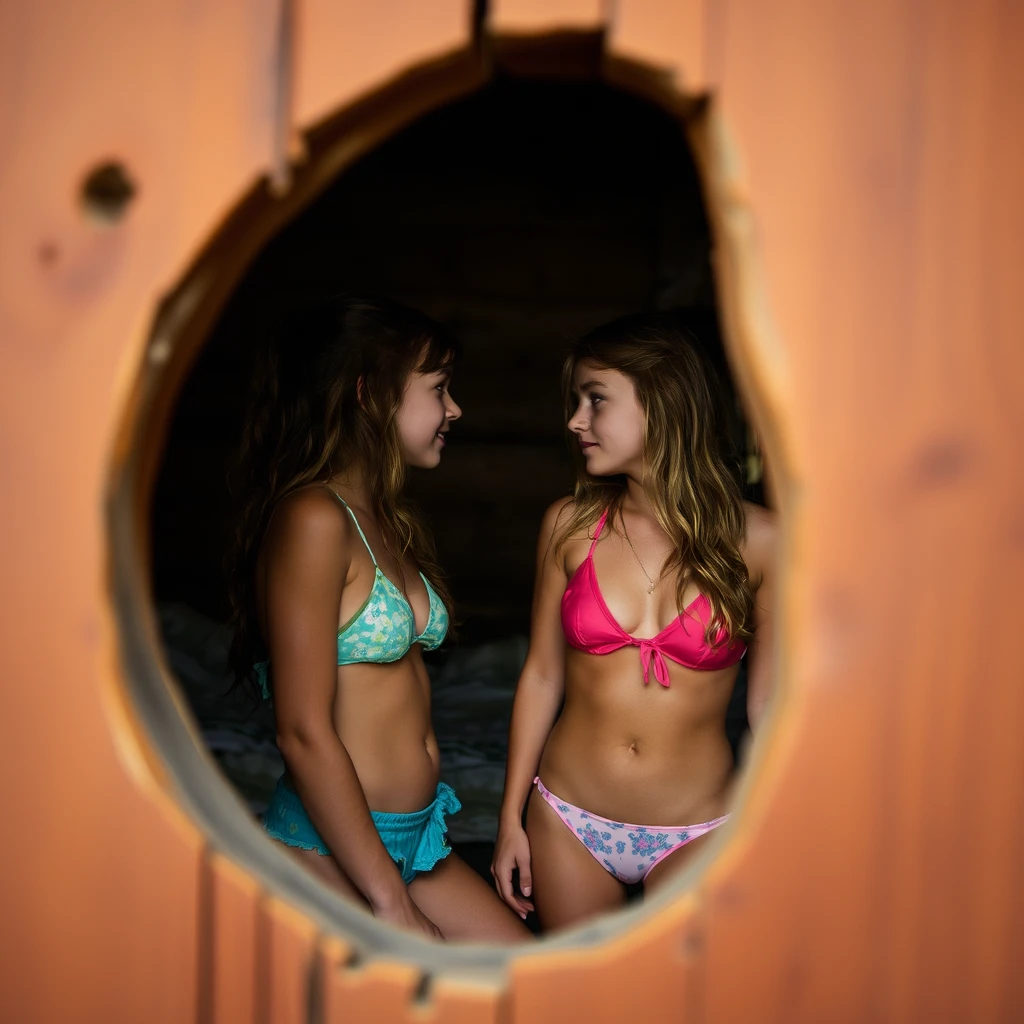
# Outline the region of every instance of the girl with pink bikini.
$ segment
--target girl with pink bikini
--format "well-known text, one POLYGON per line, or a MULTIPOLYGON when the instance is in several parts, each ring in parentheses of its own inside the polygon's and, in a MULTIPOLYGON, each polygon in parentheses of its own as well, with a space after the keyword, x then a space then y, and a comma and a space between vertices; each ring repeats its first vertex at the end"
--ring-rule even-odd
POLYGON ((712 387, 693 339, 669 317, 655 314, 625 317, 590 333, 575 344, 563 371, 569 429, 578 471, 575 494, 551 505, 540 531, 530 648, 517 688, 511 723, 506 783, 492 870, 502 898, 523 917, 535 906, 543 929, 562 928, 624 903, 627 883, 643 882, 645 892, 662 885, 688 862, 707 834, 726 820, 734 763, 724 730, 726 710, 743 655, 749 656, 748 718, 755 731, 771 691, 771 599, 777 534, 773 513, 741 500, 740 488, 720 452, 712 387))

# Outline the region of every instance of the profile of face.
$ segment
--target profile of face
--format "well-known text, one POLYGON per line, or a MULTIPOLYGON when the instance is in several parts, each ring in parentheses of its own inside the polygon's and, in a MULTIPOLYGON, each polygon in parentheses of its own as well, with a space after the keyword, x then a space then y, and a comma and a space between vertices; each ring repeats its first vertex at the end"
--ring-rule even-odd
POLYGON ((577 406, 567 425, 580 443, 588 474, 595 476, 627 474, 639 479, 641 475, 645 427, 645 417, 632 380, 618 370, 602 368, 587 360, 582 360, 576 365, 573 375, 573 394, 577 406))
POLYGON ((449 390, 451 371, 446 369, 430 373, 412 372, 408 378, 396 419, 398 434, 406 464, 417 468, 434 468, 439 464, 450 424, 461 416, 461 410, 451 397, 449 390))

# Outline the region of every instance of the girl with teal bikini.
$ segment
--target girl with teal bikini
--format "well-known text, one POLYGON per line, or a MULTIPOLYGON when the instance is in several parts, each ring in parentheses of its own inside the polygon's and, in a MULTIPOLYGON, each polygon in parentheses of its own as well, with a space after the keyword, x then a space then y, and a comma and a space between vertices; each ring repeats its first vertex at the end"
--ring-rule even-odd
POLYGON ((448 629, 450 599, 439 572, 430 535, 402 493, 407 466, 437 467, 450 425, 462 414, 448 391, 457 345, 434 321, 395 302, 337 299, 297 317, 264 366, 243 441, 240 482, 246 499, 234 550, 232 580, 235 633, 232 660, 237 679, 255 682, 274 703, 277 740, 286 768, 263 819, 264 828, 321 878, 384 920, 435 938, 504 942, 527 938, 525 926, 448 846, 446 817, 461 806, 451 788, 439 781, 439 749, 431 724, 429 682, 420 651, 439 647, 448 629))

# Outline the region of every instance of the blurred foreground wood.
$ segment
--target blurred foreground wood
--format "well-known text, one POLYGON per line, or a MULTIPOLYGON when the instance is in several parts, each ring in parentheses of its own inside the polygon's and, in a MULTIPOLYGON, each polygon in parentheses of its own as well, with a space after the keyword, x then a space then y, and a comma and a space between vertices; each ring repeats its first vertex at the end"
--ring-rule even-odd
MULTIPOLYGON (((1024 526, 1017 440, 1024 435, 1024 310, 1018 293, 1024 260, 1023 6, 999 2, 619 0, 603 37, 609 4, 494 0, 477 39, 466 0, 399 0, 391 4, 277 0, 87 4, 48 0, 0 7, 0 350, 0 446, 5 792, 3 1019, 13 1021, 533 1021, 654 1015, 683 1021, 1012 1021, 1024 1016, 1022 645, 1024 526), (619 936, 589 948, 530 951, 499 973, 436 970, 423 988, 419 968, 384 955, 353 962, 354 939, 269 890, 196 822, 129 696, 104 509, 113 470, 125 462, 143 368, 167 364, 166 408, 201 332, 146 347, 157 308, 248 203, 267 233, 352 159, 422 110, 474 88, 500 63, 526 74, 541 52, 563 73, 597 73, 688 116, 717 230, 719 282, 734 363, 772 455, 788 541, 779 620, 781 693, 725 844, 689 890, 619 936), (564 64, 543 42, 591 39, 599 63, 564 64), (341 116, 344 129, 319 149, 315 130, 341 116), (710 96, 702 114, 685 97, 710 96)), ((160 447, 157 430, 140 464, 141 509, 160 447)))

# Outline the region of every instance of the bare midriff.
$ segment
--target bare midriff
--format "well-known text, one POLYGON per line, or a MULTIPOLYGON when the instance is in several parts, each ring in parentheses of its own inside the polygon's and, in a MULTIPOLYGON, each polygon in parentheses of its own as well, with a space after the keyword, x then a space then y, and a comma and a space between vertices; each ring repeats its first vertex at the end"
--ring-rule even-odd
POLYGON ((688 825, 711 820, 727 812, 734 760, 724 730, 726 710, 738 671, 737 664, 718 671, 698 671, 668 661, 670 687, 662 687, 653 678, 645 685, 638 649, 631 646, 599 656, 568 648, 566 654, 565 700, 563 710, 549 737, 540 763, 539 776, 554 794, 590 812, 621 823, 655 825, 688 825))
POLYGON ((352 761, 371 810, 393 813, 407 813, 422 809, 434 799, 440 768, 439 748, 431 723, 429 681, 418 644, 414 645, 402 659, 392 664, 354 664, 338 667, 338 686, 333 719, 335 728, 352 761))

